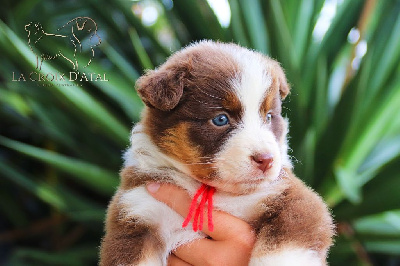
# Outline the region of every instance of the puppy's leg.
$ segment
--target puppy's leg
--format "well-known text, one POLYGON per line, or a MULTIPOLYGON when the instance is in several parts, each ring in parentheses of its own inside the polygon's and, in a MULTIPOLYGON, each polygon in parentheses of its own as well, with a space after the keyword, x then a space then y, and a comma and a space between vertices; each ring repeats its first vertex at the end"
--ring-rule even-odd
POLYGON ((289 265, 303 265, 307 266, 320 265, 326 265, 326 258, 329 247, 332 245, 332 238, 334 234, 334 228, 331 216, 326 206, 318 195, 306 186, 299 180, 290 173, 288 177, 289 186, 282 194, 274 198, 268 198, 263 203, 263 213, 260 217, 253 225, 258 235, 258 239, 254 247, 250 265, 280 265, 284 266, 289 265))
POLYGON ((152 226, 141 223, 131 217, 127 217, 118 203, 120 195, 116 194, 109 207, 107 215, 106 228, 106 234, 103 239, 100 251, 100 266, 123 265, 165 265, 165 246, 157 235, 157 231, 152 226))

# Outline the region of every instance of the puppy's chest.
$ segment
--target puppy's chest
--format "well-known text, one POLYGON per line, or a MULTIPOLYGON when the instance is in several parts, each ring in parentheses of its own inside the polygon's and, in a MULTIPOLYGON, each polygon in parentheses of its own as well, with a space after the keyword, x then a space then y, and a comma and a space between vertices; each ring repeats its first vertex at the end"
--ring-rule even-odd
MULTIPOLYGON (((171 231, 180 230, 184 217, 182 217, 176 213, 166 205, 154 199, 143 186, 141 186, 125 191, 121 192, 120 205, 127 216, 136 217, 140 220, 146 223, 158 226, 162 226, 168 224, 171 226, 171 231)), ((248 222, 258 218, 262 211, 265 207, 264 203, 268 197, 275 197, 281 193, 285 186, 280 184, 275 187, 273 186, 268 190, 262 190, 251 194, 243 195, 233 195, 216 191, 213 197, 213 206, 214 210, 219 210, 230 214, 248 222)), ((194 192, 189 187, 189 193, 194 195, 194 192)), ((202 200, 198 199, 198 203, 202 200)))
POLYGON ((214 197, 214 208, 217 210, 221 210, 248 222, 256 218, 260 213, 262 206, 263 201, 269 196, 273 196, 272 193, 267 193, 264 191, 248 195, 232 196, 221 193, 217 193, 214 197))
MULTIPOLYGON (((175 249, 179 246, 197 239, 207 237, 201 232, 194 232, 190 223, 188 227, 182 228, 184 218, 170 208, 165 204, 156 200, 149 194, 144 186, 140 186, 127 190, 119 190, 119 199, 120 213, 124 214, 128 221, 132 219, 139 223, 148 225, 148 228, 153 228, 154 232, 165 245, 166 256, 171 251, 175 249)), ((283 186, 277 183, 277 187, 273 186, 248 195, 240 195, 236 196, 219 192, 215 193, 213 199, 215 210, 221 210, 239 218, 247 222, 251 222, 255 220, 262 214, 263 203, 267 197, 274 197, 281 192, 283 186)), ((195 186, 184 185, 183 182, 177 182, 182 187, 186 187, 191 195, 196 192, 195 186)), ((208 223, 205 221, 204 226, 208 223)))

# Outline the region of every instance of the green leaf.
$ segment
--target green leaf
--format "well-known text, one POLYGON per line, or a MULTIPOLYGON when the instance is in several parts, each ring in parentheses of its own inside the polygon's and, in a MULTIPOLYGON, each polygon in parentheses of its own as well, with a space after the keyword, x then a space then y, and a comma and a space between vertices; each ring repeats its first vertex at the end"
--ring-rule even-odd
POLYGON ((28 265, 26 264, 35 265, 77 265, 75 266, 83 265, 87 265, 91 263, 89 262, 97 261, 98 252, 96 246, 94 243, 90 246, 86 246, 80 245, 73 249, 68 251, 50 252, 43 251, 38 249, 33 249, 23 248, 19 249, 12 254, 10 261, 12 265, 28 265))
POLYGON ((394 210, 370 216, 365 217, 358 219, 353 222, 354 228, 358 231, 356 232, 360 234, 371 235, 383 236, 396 237, 400 237, 400 209, 398 210, 394 210))
POLYGON ((396 256, 400 255, 400 241, 398 240, 388 240, 384 241, 366 241, 364 245, 367 251, 377 253, 394 255, 396 256))
MULTIPOLYGON (((346 201, 343 201, 343 194, 340 199, 340 200, 336 202, 335 211, 335 215, 338 220, 345 220, 347 221, 361 218, 367 216, 373 215, 399 208, 400 197, 400 193, 398 193, 398 187, 400 187, 400 183, 398 167, 399 160, 391 162, 386 166, 376 171, 372 179, 367 183, 363 185, 363 200, 359 204, 355 206, 346 201)), ((338 187, 337 189, 341 191, 338 187)))
POLYGON ((358 202, 360 199, 360 190, 362 183, 357 177, 359 169, 369 154, 392 124, 392 117, 394 117, 398 111, 398 104, 400 101, 400 90, 394 88, 400 88, 400 83, 395 85, 395 87, 389 91, 389 93, 374 110, 375 112, 369 117, 364 120, 369 122, 368 124, 352 128, 353 132, 349 134, 341 152, 338 157, 335 167, 335 173, 339 184, 348 198, 354 202, 358 202), (354 137, 353 139, 349 137, 354 137))
POLYGON ((12 166, 0 161, 0 165, 4 176, 10 181, 25 189, 47 204, 71 217, 75 220, 89 222, 101 222, 104 217, 104 210, 96 204, 87 199, 77 195, 62 187, 55 187, 41 181, 38 182, 32 177, 30 175, 14 169, 12 166))
MULTIPOLYGON (((139 121, 140 113, 143 107, 143 103, 135 92, 135 82, 138 77, 138 73, 131 67, 130 67, 128 62, 124 62, 116 53, 109 45, 108 48, 104 48, 105 53, 109 55, 110 60, 118 62, 117 66, 124 75, 123 75, 118 71, 111 69, 105 71, 101 66, 93 62, 84 70, 90 73, 101 73, 103 72, 108 80, 107 82, 101 81, 93 81, 90 83, 99 89, 111 99, 115 100, 129 118, 134 121, 139 121)), ((125 136, 125 143, 129 134, 125 136)))
POLYGON ((31 110, 24 99, 18 94, 14 92, 10 91, 8 91, 4 88, 0 88, 0 101, 10 106, 21 115, 27 117, 31 112, 31 110))
POLYGON ((338 7, 337 13, 334 18, 319 47, 321 53, 326 53, 329 61, 332 57, 332 55, 338 51, 338 47, 342 47, 343 43, 346 43, 347 39, 347 35, 351 28, 355 26, 361 12, 364 1, 360 0, 344 0, 338 7), (337 33, 341 33, 340 35, 337 33))
POLYGON ((238 0, 229 0, 230 7, 231 11, 231 15, 232 17, 230 27, 232 30, 234 39, 235 39, 237 43, 245 47, 250 47, 248 37, 246 33, 246 29, 244 27, 244 21, 243 23, 244 18, 243 18, 238 0))
POLYGON ((221 26, 213 11, 205 0, 174 0, 174 6, 173 11, 182 22, 184 26, 189 29, 188 32, 191 37, 190 41, 206 39, 210 39, 219 40, 223 41, 226 40, 226 32, 221 26))
POLYGON ((269 1, 270 6, 272 15, 274 19, 274 25, 277 29, 276 30, 277 36, 281 45, 277 46, 279 55, 285 66, 290 66, 289 70, 290 69, 297 69, 299 66, 299 58, 298 51, 295 50, 293 44, 293 40, 291 35, 289 31, 288 25, 286 23, 284 15, 282 9, 281 2, 275 0, 271 0, 273 1, 269 1))
POLYGON ((268 35, 268 30, 266 26, 261 4, 259 0, 249 0, 247 1, 238 1, 241 11, 242 9, 245 24, 248 32, 252 47, 265 54, 269 54, 270 50, 268 35))
MULTIPOLYGON (((125 77, 133 83, 139 78, 139 74, 130 64, 124 57, 124 56, 117 52, 111 45, 104 41, 103 41, 100 47, 100 48, 107 56, 114 65, 120 70, 121 70, 125 77)), ((97 65, 97 69, 101 69, 101 67, 97 65)), ((100 72, 94 72, 97 73, 102 73, 100 72)), ((89 68, 92 64, 88 66, 89 68)))
POLYGON ((374 62, 373 74, 371 73, 368 87, 369 95, 367 95, 367 104, 374 98, 379 91, 383 91, 385 82, 392 73, 394 68, 399 65, 400 55, 400 51, 399 47, 400 43, 400 37, 398 33, 400 30, 400 16, 398 16, 400 9, 400 4, 398 3, 390 12, 386 17, 385 25, 387 30, 378 33, 376 41, 381 43, 369 48, 372 49, 371 56, 373 56, 373 64, 374 62), (394 19, 394 22, 390 21, 394 19), (380 47, 377 45, 383 45, 380 47), (388 28, 392 26, 392 28, 388 28))
MULTIPOLYGON (((28 216, 20 207, 20 203, 15 200, 15 193, 11 190, 12 186, 8 183, 10 182, 3 177, 0 181, 0 192, 1 196, 0 207, 0 212, 2 216, 7 219, 9 223, 11 223, 13 227, 18 228, 25 226, 29 223, 28 216)), ((2 178, 5 174, 3 169, 2 178)), ((3 164, 0 162, 0 166, 3 164)))
POLYGON ((296 57, 295 61, 297 67, 303 60, 304 54, 306 50, 306 46, 309 40, 312 33, 311 22, 313 17, 314 5, 314 0, 310 0, 308 1, 300 1, 300 6, 298 10, 296 10, 297 14, 297 19, 294 25, 295 29, 293 33, 293 44, 295 53, 294 54, 296 57))
POLYGON ((105 195, 111 195, 115 190, 118 184, 117 174, 108 171, 98 166, 76 159, 71 158, 49 151, 29 145, 25 144, 0 136, 0 144, 14 150, 46 163, 69 174, 70 175, 87 187, 105 195))
POLYGON ((130 28, 129 31, 130 38, 135 52, 138 57, 141 64, 142 69, 153 69, 154 67, 150 59, 143 46, 139 37, 139 36, 134 28, 130 28))
POLYGON ((336 179, 342 191, 347 198, 348 199, 353 203, 360 203, 361 199, 361 190, 360 186, 355 177, 355 173, 353 171, 337 166, 335 170, 336 179))

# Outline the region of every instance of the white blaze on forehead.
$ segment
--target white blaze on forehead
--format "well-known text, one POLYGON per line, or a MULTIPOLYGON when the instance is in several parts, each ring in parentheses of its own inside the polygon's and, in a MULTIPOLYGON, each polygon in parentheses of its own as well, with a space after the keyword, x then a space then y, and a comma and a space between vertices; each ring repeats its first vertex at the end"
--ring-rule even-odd
POLYGON ((243 115, 241 121, 241 127, 243 131, 243 134, 246 139, 251 138, 257 143, 261 144, 269 139, 268 143, 270 143, 274 137, 271 131, 267 129, 265 122, 265 118, 261 116, 260 109, 262 104, 272 85, 272 78, 270 73, 267 73, 267 62, 260 54, 247 50, 241 50, 233 55, 240 68, 240 74, 236 79, 232 81, 232 85, 243 107, 243 115))
POLYGON ((237 80, 234 80, 232 84, 244 108, 244 115, 254 117, 255 114, 259 114, 260 107, 272 84, 272 78, 270 74, 266 72, 267 66, 266 60, 254 52, 246 50, 240 52, 233 55, 240 67, 240 75, 237 80))

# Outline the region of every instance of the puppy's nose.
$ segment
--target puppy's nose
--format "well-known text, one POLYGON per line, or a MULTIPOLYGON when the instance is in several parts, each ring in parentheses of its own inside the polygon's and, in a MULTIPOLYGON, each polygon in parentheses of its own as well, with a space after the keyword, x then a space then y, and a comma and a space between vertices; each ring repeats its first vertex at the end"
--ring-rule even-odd
POLYGON ((272 167, 273 163, 273 155, 269 153, 258 153, 252 156, 251 157, 254 162, 256 162, 258 168, 264 172, 265 172, 272 167))

